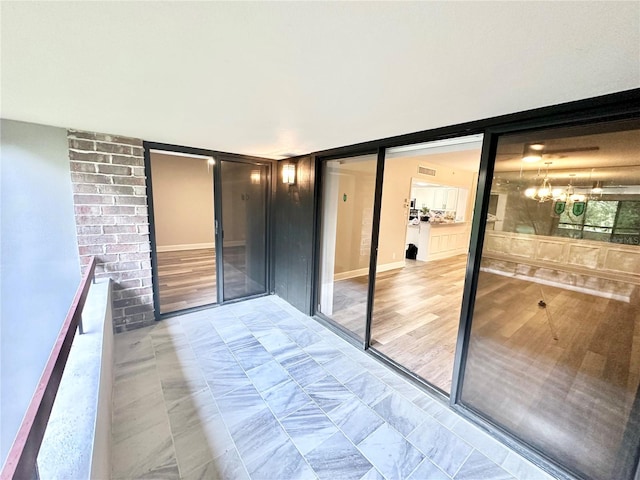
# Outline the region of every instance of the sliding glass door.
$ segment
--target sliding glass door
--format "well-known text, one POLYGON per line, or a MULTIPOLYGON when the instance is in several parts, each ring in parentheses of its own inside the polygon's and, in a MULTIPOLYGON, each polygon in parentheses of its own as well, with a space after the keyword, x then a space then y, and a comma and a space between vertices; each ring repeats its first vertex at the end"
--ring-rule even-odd
POLYGON ((373 209, 376 180, 377 157, 373 154, 355 157, 325 161, 322 166, 322 214, 318 303, 318 312, 327 317, 361 341, 365 338, 373 216, 373 209))
POLYGON ((489 204, 498 214, 489 214, 486 223, 460 400, 465 405, 567 469, 589 479, 630 479, 638 459, 640 436, 640 172, 640 120, 633 120, 535 131, 499 136, 489 204))
POLYGON ((152 150, 149 154, 150 179, 153 185, 152 192, 153 216, 155 286, 156 308, 162 314, 218 303, 217 289, 218 285, 214 220, 214 160, 211 156, 188 154, 166 150, 152 150))
POLYGON ((220 192, 221 214, 218 223, 222 245, 223 277, 223 297, 225 301, 260 294, 267 292, 267 210, 270 175, 269 164, 260 162, 252 163, 221 160, 221 177, 220 192))
POLYGON ((193 149, 145 143, 146 151, 151 225, 152 261, 155 309, 159 316, 266 293, 268 292, 268 226, 272 161, 193 149))
POLYGON ((384 169, 370 346, 445 393, 450 393, 453 372, 455 347, 457 339, 473 212, 483 136, 474 135, 386 149, 384 169))

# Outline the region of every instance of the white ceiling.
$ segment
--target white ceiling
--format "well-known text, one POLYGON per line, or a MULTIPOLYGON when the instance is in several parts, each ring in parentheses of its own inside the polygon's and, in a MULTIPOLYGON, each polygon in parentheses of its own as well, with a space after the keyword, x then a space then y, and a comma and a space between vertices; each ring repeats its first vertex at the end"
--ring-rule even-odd
POLYGON ((640 87, 640 2, 194 2, 1 2, 1 113, 4 118, 138 137, 146 140, 273 157, 288 153, 303 153, 640 87))

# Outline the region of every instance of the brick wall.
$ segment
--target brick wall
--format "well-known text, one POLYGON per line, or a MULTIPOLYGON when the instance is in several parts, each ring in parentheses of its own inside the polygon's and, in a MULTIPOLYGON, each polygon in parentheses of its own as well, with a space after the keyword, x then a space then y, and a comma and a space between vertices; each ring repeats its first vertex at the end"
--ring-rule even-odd
POLYGON ((114 281, 113 304, 113 314, 115 331, 123 331, 150 325, 154 321, 148 213, 142 141, 137 139, 97 133, 68 130, 69 155, 74 196, 75 214, 80 258, 83 269, 92 255, 97 257, 96 277, 109 277, 114 281))

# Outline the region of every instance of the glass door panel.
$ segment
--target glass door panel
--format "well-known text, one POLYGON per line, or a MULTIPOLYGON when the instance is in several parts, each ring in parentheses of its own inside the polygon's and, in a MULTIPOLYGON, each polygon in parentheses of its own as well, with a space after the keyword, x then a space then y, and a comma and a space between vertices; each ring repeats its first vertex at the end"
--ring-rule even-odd
POLYGON ((460 401, 581 477, 595 479, 630 479, 638 458, 640 415, 640 257, 640 165, 640 121, 632 120, 500 136, 491 186, 491 206, 498 212, 487 220, 460 401))
POLYGON ((267 289, 267 204, 269 187, 270 169, 269 164, 245 163, 221 160, 221 194, 222 226, 223 296, 225 301, 247 296, 266 293, 267 289))
POLYGON ((465 275, 482 142, 482 135, 475 135, 388 149, 385 156, 385 163, 370 346, 446 393, 450 391, 465 275))
POLYGON ((323 162, 322 185, 321 240, 318 311, 352 333, 363 342, 365 336, 373 214, 377 164, 377 155, 361 156, 323 162))
POLYGON ((176 152, 151 150, 150 158, 155 245, 156 290, 161 314, 217 303, 216 256, 214 234, 214 173, 213 158, 205 156, 181 154, 176 152))

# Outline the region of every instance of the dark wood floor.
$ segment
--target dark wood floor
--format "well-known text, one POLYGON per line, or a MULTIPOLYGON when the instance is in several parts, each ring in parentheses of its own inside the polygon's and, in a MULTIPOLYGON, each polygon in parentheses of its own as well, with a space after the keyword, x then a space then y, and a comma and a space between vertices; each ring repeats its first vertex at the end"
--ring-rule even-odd
POLYGON ((198 249, 167 252, 161 252, 157 253, 158 263, 159 293, 160 299, 160 313, 166 313, 209 304, 217 303, 216 280, 216 266, 215 249, 198 249))

